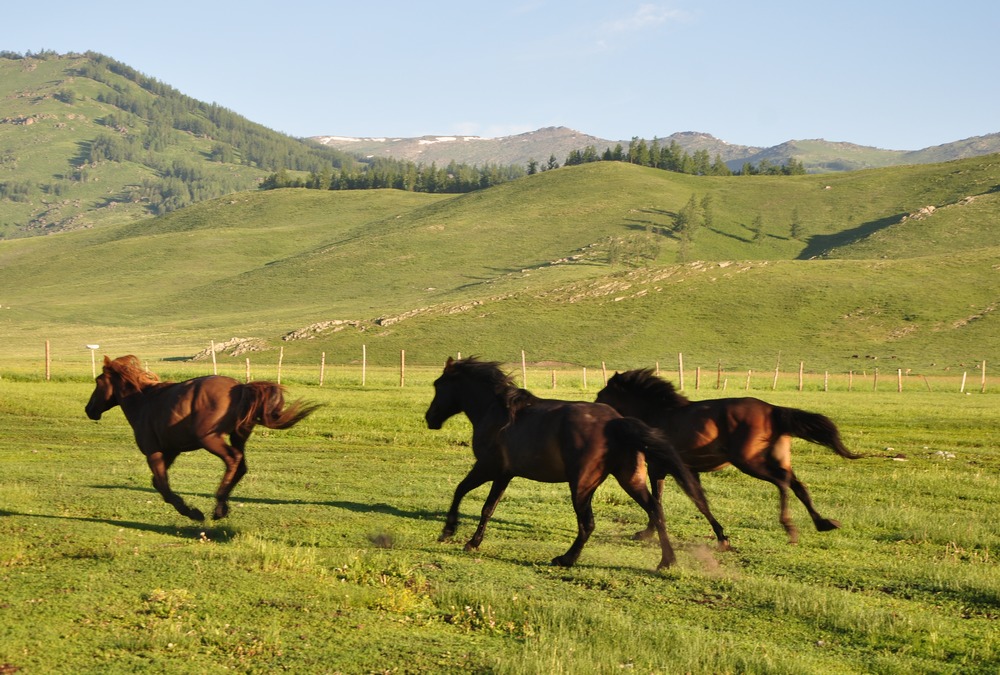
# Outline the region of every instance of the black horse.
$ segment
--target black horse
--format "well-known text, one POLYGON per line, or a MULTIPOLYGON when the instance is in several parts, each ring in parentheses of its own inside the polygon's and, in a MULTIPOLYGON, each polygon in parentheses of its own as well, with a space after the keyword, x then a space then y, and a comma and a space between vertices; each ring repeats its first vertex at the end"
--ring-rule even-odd
MULTIPOLYGON (((806 486, 796 477, 791 465, 791 438, 796 437, 828 447, 841 457, 855 459, 862 457, 846 449, 834 423, 823 415, 794 408, 776 406, 752 397, 714 399, 692 402, 674 389, 673 384, 656 376, 651 369, 640 369, 615 374, 598 394, 596 401, 610 405, 622 414, 635 416, 665 433, 697 480, 701 472, 716 471, 732 464, 746 474, 771 483, 778 488, 780 500, 780 520, 792 544, 797 542, 798 532, 789 514, 787 493, 790 488, 806 508, 818 532, 840 528, 839 521, 822 517, 814 507, 806 486)), ((720 524, 709 517, 721 549, 729 548, 728 540, 720 524)), ((637 537, 652 537, 653 522, 637 537)), ((654 480, 653 494, 657 499, 662 486, 654 480)))
POLYGON ((569 567, 575 563, 595 526, 592 507, 593 493, 610 474, 642 508, 659 536, 661 548, 660 568, 669 566, 676 560, 666 532, 660 501, 652 498, 646 483, 648 461, 651 472, 673 475, 705 516, 711 518, 702 490, 665 436, 636 419, 624 418, 608 405, 543 399, 517 387, 497 363, 470 358, 458 360, 448 359, 441 376, 434 382, 435 396, 424 416, 429 428, 438 430, 449 417, 464 412, 473 425, 472 448, 476 461, 467 476, 457 485, 440 540, 450 539, 457 527, 460 502, 468 492, 487 482, 493 481, 476 532, 464 548, 472 551, 481 544, 485 527, 505 489, 515 476, 542 482, 569 482, 579 533, 567 552, 553 559, 551 564, 569 567))

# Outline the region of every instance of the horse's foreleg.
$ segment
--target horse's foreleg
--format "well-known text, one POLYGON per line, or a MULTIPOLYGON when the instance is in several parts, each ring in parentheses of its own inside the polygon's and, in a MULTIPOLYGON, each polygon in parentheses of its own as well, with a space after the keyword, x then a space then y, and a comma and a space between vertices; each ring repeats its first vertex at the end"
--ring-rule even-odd
POLYGON ((477 549, 481 543, 486 526, 492 515, 498 502, 512 479, 512 476, 501 476, 494 479, 488 496, 482 509, 481 516, 478 526, 473 536, 465 546, 465 551, 471 551, 477 549))
POLYGON ((459 515, 459 507, 462 500, 467 493, 490 480, 490 474, 477 462, 456 488, 452 502, 446 517, 445 525, 438 541, 446 541, 453 535, 457 527, 459 515))
POLYGON ((794 493, 806 508, 815 525, 817 531, 829 531, 840 527, 840 523, 836 520, 825 518, 820 515, 814 507, 809 493, 805 485, 795 476, 794 472, 789 471, 790 481, 790 486, 794 493))
POLYGON ((152 482, 154 487, 161 495, 164 501, 172 505, 182 515, 196 521, 204 521, 204 516, 200 510, 188 506, 181 497, 171 490, 168 479, 167 470, 176 456, 165 456, 160 452, 156 452, 147 456, 147 463, 152 473, 152 482))
POLYGON ((216 504, 213 514, 213 519, 220 519, 226 517, 229 511, 228 500, 231 492, 245 474, 247 470, 244 453, 241 447, 245 441, 233 437, 234 445, 226 444, 220 436, 203 439, 203 445, 208 451, 222 459, 226 466, 224 474, 215 494, 216 498, 216 504))

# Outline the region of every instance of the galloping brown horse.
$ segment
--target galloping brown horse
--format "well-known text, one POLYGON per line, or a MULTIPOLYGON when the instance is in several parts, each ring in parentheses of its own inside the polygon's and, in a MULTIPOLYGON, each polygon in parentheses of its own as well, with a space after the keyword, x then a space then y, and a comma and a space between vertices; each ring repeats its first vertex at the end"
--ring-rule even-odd
MULTIPOLYGON (((778 488, 780 499, 780 520, 792 544, 797 542, 798 532, 789 514, 787 492, 789 487, 807 509, 818 531, 827 531, 841 527, 838 521, 822 517, 815 509, 805 485, 795 476, 791 466, 791 438, 796 437, 829 447, 841 457, 852 459, 862 457, 851 452, 843 445, 837 428, 830 419, 822 415, 793 408, 775 406, 755 398, 727 398, 692 402, 675 390, 673 384, 656 376, 651 369, 639 369, 613 375, 595 400, 612 406, 623 415, 634 416, 663 431, 676 447, 682 459, 700 482, 699 473, 719 470, 731 464, 746 474, 772 483, 778 488)), ((730 546, 721 525, 708 516, 721 548, 726 549, 730 546)), ((663 485, 661 480, 653 483, 653 496, 658 499, 663 485)), ((644 538, 652 535, 651 526, 636 536, 644 538)))
POLYGON ((104 412, 118 404, 132 428, 137 445, 145 456, 153 475, 153 484, 166 502, 172 504, 179 513, 196 521, 204 520, 203 512, 187 505, 182 498, 171 490, 168 479, 168 469, 180 453, 203 448, 222 459, 227 467, 217 491, 213 518, 220 519, 228 514, 228 496, 247 470, 244 455, 245 445, 256 423, 274 429, 288 429, 319 407, 298 402, 285 408, 282 386, 269 382, 242 384, 231 378, 220 376, 206 376, 178 383, 160 382, 158 376, 144 371, 135 356, 129 355, 110 360, 105 356, 102 374, 96 378, 95 389, 84 410, 90 419, 99 420, 104 412))
POLYGON ((434 383, 435 395, 424 417, 430 429, 438 429, 451 417, 463 411, 473 425, 472 448, 476 463, 456 488, 440 540, 448 540, 457 528, 460 501, 468 492, 489 481, 493 481, 476 532, 464 547, 467 551, 479 548, 485 527, 510 481, 516 476, 542 482, 569 482, 578 524, 577 537, 567 552, 551 560, 553 565, 572 566, 595 527, 591 497, 600 484, 611 474, 648 515, 651 528, 658 533, 661 546, 660 568, 668 566, 676 560, 665 529, 660 501, 652 498, 646 483, 646 462, 662 475, 672 474, 703 513, 711 518, 701 488, 664 436, 637 419, 624 418, 607 405, 543 399, 517 387, 497 363, 470 358, 458 360, 448 359, 441 376, 434 383))

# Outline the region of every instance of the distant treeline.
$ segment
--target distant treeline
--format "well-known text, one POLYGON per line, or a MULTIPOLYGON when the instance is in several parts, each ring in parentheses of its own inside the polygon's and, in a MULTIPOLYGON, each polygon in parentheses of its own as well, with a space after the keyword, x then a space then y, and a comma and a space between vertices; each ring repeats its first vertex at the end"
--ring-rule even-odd
MULTIPOLYGON (((530 159, 526 168, 513 165, 504 166, 491 164, 481 167, 452 161, 445 167, 438 167, 435 162, 428 166, 409 161, 386 158, 374 158, 337 170, 312 171, 307 177, 293 175, 283 169, 267 177, 260 189, 297 188, 332 190, 380 189, 384 188, 436 193, 462 193, 487 188, 507 181, 561 167, 553 154, 545 164, 530 159)), ((644 139, 634 138, 627 151, 619 144, 600 153, 592 146, 570 152, 562 166, 571 166, 600 161, 619 161, 693 175, 727 176, 738 175, 799 175, 807 173, 802 163, 793 159, 782 166, 763 160, 757 166, 746 162, 740 171, 733 172, 717 154, 713 161, 704 149, 689 154, 674 141, 662 147, 655 138, 649 145, 644 139)))
POLYGON ((320 172, 311 172, 307 178, 290 175, 288 171, 282 170, 266 178, 261 185, 261 189, 287 188, 292 187, 329 190, 390 189, 434 193, 465 193, 494 186, 526 175, 526 170, 521 166, 489 164, 484 167, 474 166, 453 161, 444 167, 438 167, 435 162, 428 166, 409 161, 386 158, 374 158, 365 163, 337 170, 324 169, 320 172))
MULTIPOLYGON (((648 145, 644 138, 633 137, 627 150, 620 143, 613 149, 609 147, 600 154, 594 146, 588 146, 584 149, 571 151, 563 165, 569 166, 601 161, 617 161, 693 175, 729 176, 734 175, 801 175, 807 173, 802 162, 792 158, 785 164, 775 164, 763 159, 757 166, 745 161, 740 171, 733 172, 718 154, 711 160, 707 150, 697 150, 691 155, 672 139, 669 145, 661 145, 655 137, 648 145)), ((529 163, 528 173, 534 173, 538 165, 529 163)), ((554 158, 550 158, 547 168, 552 168, 554 158)))

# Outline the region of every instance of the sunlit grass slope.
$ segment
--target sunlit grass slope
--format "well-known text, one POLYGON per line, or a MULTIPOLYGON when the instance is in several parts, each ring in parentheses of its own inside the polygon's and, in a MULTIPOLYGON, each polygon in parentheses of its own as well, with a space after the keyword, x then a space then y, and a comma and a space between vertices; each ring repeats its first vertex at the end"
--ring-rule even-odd
POLYGON ((157 356, 188 357, 212 340, 254 336, 284 347, 290 358, 318 358, 320 351, 357 353, 363 343, 389 354, 406 348, 415 358, 436 364, 442 353, 473 350, 488 357, 509 358, 526 348, 537 360, 644 362, 683 350, 737 365, 785 356, 840 368, 854 358, 897 356, 911 367, 944 367, 997 355, 996 306, 1000 162, 996 156, 929 166, 902 167, 825 176, 698 178, 611 162, 550 171, 480 192, 455 196, 395 192, 337 192, 294 190, 242 193, 138 223, 30 240, 0 242, 0 325, 18 352, 34 353, 43 338, 63 343, 100 342, 113 351, 155 350, 157 356), (307 340, 281 343, 288 332, 331 319, 354 322, 349 327, 307 340), (615 241, 651 242, 654 258, 610 258, 615 241), (698 204, 693 235, 686 243, 674 229, 676 217, 693 199, 698 204), (935 210, 912 218, 928 205, 935 210))

